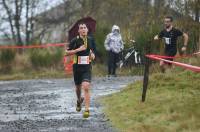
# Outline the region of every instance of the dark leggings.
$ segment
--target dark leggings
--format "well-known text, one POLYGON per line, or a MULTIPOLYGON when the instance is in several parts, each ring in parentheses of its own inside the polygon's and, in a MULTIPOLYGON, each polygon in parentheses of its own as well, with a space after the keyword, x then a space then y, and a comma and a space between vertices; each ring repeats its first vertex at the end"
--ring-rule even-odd
POLYGON ((108 52, 108 58, 109 56, 108 61, 108 75, 115 75, 116 73, 117 63, 119 60, 119 53, 115 53, 111 51, 108 52))

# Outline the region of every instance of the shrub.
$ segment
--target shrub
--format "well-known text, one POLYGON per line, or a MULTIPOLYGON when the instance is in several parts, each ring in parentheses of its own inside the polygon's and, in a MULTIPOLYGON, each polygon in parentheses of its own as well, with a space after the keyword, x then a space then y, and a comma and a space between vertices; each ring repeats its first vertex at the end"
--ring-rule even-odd
POLYGON ((107 59, 106 54, 107 56, 106 51, 104 46, 104 42, 106 38, 106 35, 111 31, 111 27, 106 26, 108 25, 102 25, 104 24, 100 25, 101 24, 97 25, 97 28, 95 34, 95 38, 97 50, 98 54, 97 52, 98 57, 101 61, 105 60, 106 57, 107 59))
POLYGON ((15 56, 16 55, 15 51, 8 49, 4 49, 6 50, 1 50, 0 58, 1 70, 2 72, 6 72, 6 73, 11 71, 12 69, 12 63, 14 62, 15 56))
POLYGON ((57 66, 61 65, 61 61, 62 61, 63 54, 61 49, 56 49, 55 53, 54 51, 51 52, 50 50, 46 49, 35 49, 31 51, 30 56, 30 60, 33 67, 37 69, 40 68, 48 68, 52 67, 56 68, 57 66))

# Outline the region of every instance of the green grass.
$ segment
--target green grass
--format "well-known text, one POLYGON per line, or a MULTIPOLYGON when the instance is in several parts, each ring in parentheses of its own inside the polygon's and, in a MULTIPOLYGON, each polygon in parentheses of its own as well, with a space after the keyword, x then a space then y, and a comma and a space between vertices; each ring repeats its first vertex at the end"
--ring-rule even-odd
POLYGON ((64 70, 48 69, 41 69, 39 70, 29 70, 23 71, 19 70, 15 70, 11 72, 6 74, 2 73, 0 75, 0 80, 22 80, 26 79, 24 80, 31 79, 39 79, 56 78, 61 78, 72 77, 72 75, 70 74, 66 74, 64 70))
MULTIPOLYGON (((13 67, 13 70, 9 72, 5 73, 4 72, 0 72, 0 80, 14 80, 31 79, 48 78, 61 78, 72 77, 72 73, 70 74, 66 74, 64 70, 64 68, 53 68, 46 67, 48 68, 42 68, 34 69, 30 67, 23 68, 26 66, 24 66, 21 68, 17 67, 13 67)), ((143 69, 138 67, 133 67, 131 68, 127 68, 117 69, 117 73, 119 76, 136 75, 142 75, 143 69)), ((92 73, 94 77, 105 77, 107 74, 107 68, 105 64, 96 64, 92 66, 92 73)))
POLYGON ((157 73, 151 76, 147 93, 146 103, 141 103, 142 82, 131 84, 120 92, 115 94, 104 97, 101 101, 105 106, 105 110, 106 116, 110 119, 112 124, 121 131, 132 132, 200 132, 200 74, 188 71, 180 70, 179 68, 169 71, 165 74, 157 73))
MULTIPOLYGON (((137 66, 134 66, 130 67, 122 67, 121 69, 119 68, 118 67, 116 71, 118 76, 126 76, 139 75, 143 75, 144 66, 143 68, 143 66, 139 66, 135 67, 137 66)), ((104 76, 104 78, 107 74, 107 65, 105 64, 95 64, 94 66, 93 64, 92 72, 93 76, 101 77, 104 76)))
MULTIPOLYGON (((17 80, 28 79, 47 78, 61 78, 72 77, 72 74, 66 74, 64 70, 63 61, 63 53, 62 49, 58 48, 50 48, 48 49, 32 49, 24 51, 23 54, 19 54, 14 51, 10 50, 0 51, 0 80, 17 80)), ((97 61, 96 62, 95 66, 94 64, 92 70, 93 76, 99 77, 106 76, 107 74, 107 68, 106 63, 101 63, 97 61)), ((130 68, 124 68, 124 67, 121 69, 117 69, 117 73, 119 76, 134 75, 142 75, 143 69, 143 68, 134 67, 130 68)))

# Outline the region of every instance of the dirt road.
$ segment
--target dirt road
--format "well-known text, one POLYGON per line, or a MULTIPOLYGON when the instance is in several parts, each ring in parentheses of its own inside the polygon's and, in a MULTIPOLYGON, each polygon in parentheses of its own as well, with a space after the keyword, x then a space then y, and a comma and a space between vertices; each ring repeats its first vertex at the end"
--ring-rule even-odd
POLYGON ((102 106, 96 103, 96 99, 100 96, 120 91, 120 89, 124 87, 128 84, 137 80, 141 79, 141 77, 135 77, 117 77, 110 80, 103 78, 94 78, 92 83, 91 96, 92 96, 91 103, 91 117, 87 119, 82 119, 82 112, 78 113, 75 110, 75 104, 76 100, 74 88, 74 84, 72 79, 59 79, 37 80, 10 81, 0 81, 0 132, 67 132, 109 132, 116 131, 109 123, 102 112, 102 106))

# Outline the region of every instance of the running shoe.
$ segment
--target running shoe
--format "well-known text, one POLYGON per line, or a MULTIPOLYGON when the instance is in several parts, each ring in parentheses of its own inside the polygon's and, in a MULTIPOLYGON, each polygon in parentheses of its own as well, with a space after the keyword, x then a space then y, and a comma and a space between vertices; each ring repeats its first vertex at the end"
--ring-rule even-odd
POLYGON ((76 109, 77 112, 80 112, 82 107, 81 106, 83 102, 84 98, 82 96, 81 100, 77 100, 77 104, 76 109))
POLYGON ((90 114, 89 110, 85 110, 83 114, 84 119, 85 118, 87 118, 91 115, 90 114))

